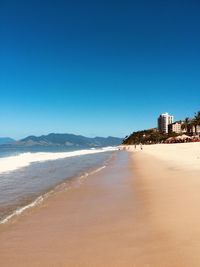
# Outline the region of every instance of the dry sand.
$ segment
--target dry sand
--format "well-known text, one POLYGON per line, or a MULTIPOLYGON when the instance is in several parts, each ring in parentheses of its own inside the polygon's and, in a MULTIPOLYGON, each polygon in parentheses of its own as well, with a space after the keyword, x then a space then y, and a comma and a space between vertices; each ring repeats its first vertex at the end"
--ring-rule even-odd
MULTIPOLYGON (((199 144, 189 144, 186 149, 184 144, 167 146, 163 145, 144 147, 144 150, 133 153, 119 152, 116 158, 108 167, 97 174, 89 177, 81 186, 75 187, 66 192, 61 192, 45 201, 42 206, 30 211, 16 220, 0 229, 0 266, 31 266, 35 266, 104 267, 195 267, 200 266, 200 178, 196 160, 192 168, 192 159, 187 166, 188 160, 181 164, 181 158, 187 155, 188 159, 194 156, 194 148, 198 155, 199 144), (177 160, 177 152, 180 156, 177 160), (187 153, 183 153, 184 148, 187 153)), ((132 147, 129 151, 135 151, 132 147)))
MULTIPOLYGON (((136 151, 132 146, 129 150, 135 151, 134 155, 135 175, 138 176, 136 189, 140 190, 140 199, 143 199, 145 208, 148 213, 147 219, 149 223, 159 235, 159 239, 162 243, 164 247, 158 246, 157 251, 159 254, 161 249, 168 257, 167 262, 164 258, 161 264, 152 266, 190 266, 195 267, 200 266, 200 177, 200 143, 188 143, 184 144, 176 144, 144 146, 141 152, 138 147, 136 151)), ((154 245, 156 244, 156 240, 154 240, 154 245)))
MULTIPOLYGON (((171 144, 167 144, 149 145, 143 146, 144 153, 154 157, 156 159, 163 161, 170 166, 174 168, 177 168, 181 170, 199 170, 200 172, 200 142, 198 143, 187 143, 171 144)), ((140 151, 140 146, 138 145, 135 150, 135 146, 130 146, 130 150, 135 152, 140 151)))

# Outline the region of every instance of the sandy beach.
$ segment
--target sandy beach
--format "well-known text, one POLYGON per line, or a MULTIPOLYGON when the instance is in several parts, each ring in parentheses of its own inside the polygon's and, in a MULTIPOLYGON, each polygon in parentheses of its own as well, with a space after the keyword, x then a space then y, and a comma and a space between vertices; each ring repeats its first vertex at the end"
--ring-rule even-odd
POLYGON ((171 145, 160 145, 144 146, 143 152, 132 147, 127 151, 120 151, 108 167, 99 172, 88 177, 81 185, 73 187, 69 190, 58 193, 46 200, 40 206, 25 213, 6 225, 0 227, 0 266, 65 266, 74 267, 78 266, 105 267, 184 267, 189 266, 196 267, 200 265, 200 256, 199 252, 200 244, 200 189, 199 168, 200 144, 175 144, 171 145))
MULTIPOLYGON (((145 208, 148 214, 148 222, 154 228, 155 232, 159 234, 159 240, 163 246, 157 246, 157 252, 165 252, 165 256, 168 256, 167 260, 163 258, 162 262, 158 265, 155 264, 151 266, 200 266, 200 260, 199 250, 200 246, 200 193, 200 143, 185 143, 184 144, 162 145, 143 146, 143 151, 139 151, 139 146, 136 150, 132 147, 129 149, 135 152, 133 157, 136 176, 140 179, 137 179, 137 189, 140 190, 140 199, 143 199, 145 208)), ((154 239, 154 249, 156 244, 154 239)))

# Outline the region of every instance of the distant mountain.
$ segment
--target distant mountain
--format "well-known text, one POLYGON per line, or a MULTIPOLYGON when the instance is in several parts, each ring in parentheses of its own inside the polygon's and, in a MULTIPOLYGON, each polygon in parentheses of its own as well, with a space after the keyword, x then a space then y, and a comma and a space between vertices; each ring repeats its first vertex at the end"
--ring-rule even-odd
POLYGON ((0 145, 9 144, 13 143, 16 141, 14 139, 7 137, 0 137, 0 145))
POLYGON ((118 145, 122 143, 122 138, 112 137, 110 136, 106 138, 102 137, 99 137, 91 138, 79 135, 69 134, 61 134, 51 133, 51 134, 39 136, 40 137, 34 136, 29 136, 19 141, 15 142, 15 145, 26 146, 33 146, 37 145, 48 146, 81 146, 96 147, 109 146, 113 146, 118 145))

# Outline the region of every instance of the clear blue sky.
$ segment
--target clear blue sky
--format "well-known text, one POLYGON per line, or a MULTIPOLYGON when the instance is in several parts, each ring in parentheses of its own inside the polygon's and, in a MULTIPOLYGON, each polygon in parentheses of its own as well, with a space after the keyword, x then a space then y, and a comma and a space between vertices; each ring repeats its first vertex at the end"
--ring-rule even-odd
POLYGON ((179 119, 192 116, 200 107, 200 0, 170 0, 166 1, 158 0, 117 1, 105 0, 80 1, 72 0, 14 0, 0 0, 0 136, 8 136, 19 138, 32 134, 38 135, 53 132, 67 132, 92 136, 124 136, 135 130, 156 126, 156 119, 159 114, 167 111, 179 119))

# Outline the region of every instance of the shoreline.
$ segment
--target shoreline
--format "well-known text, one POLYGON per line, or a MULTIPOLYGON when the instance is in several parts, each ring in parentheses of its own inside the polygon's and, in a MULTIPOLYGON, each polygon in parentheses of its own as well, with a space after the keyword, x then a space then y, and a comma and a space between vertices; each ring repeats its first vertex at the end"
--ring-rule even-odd
MULTIPOLYGON (((34 208, 39 205, 45 200, 51 196, 51 195, 63 190, 69 190, 71 187, 76 186, 83 182, 86 177, 92 175, 97 172, 106 167, 113 158, 116 151, 113 150, 112 154, 111 154, 105 159, 101 162, 93 166, 89 166, 85 169, 83 165, 83 170, 79 169, 76 174, 71 173, 71 176, 67 176, 67 175, 64 171, 62 176, 67 178, 58 179, 57 183, 55 178, 54 184, 46 188, 43 190, 39 190, 34 192, 33 197, 27 193, 27 195, 24 194, 24 201, 19 202, 18 205, 13 202, 11 204, 7 202, 8 206, 7 211, 5 207, 0 205, 0 228, 11 220, 14 219, 30 209, 34 208)), ((36 172, 40 168, 36 166, 31 168, 34 170, 36 167, 36 172)), ((25 172, 27 167, 21 171, 25 172)), ((12 176, 12 172, 7 174, 12 176)), ((48 164, 45 169, 48 170, 48 164)), ((62 171, 62 164, 61 166, 60 165, 62 171)), ((43 176, 40 180, 42 181, 43 176)), ((3 199, 0 199, 0 203, 1 201, 3 199)), ((43 174, 45 175, 45 171, 43 174)), ((26 174, 29 175, 29 173, 26 174)))
POLYGON ((64 152, 34 152, 36 153, 31 152, 27 152, 12 156, 2 157, 0 157, 0 174, 4 174, 8 172, 14 171, 22 168, 30 166, 33 163, 41 163, 49 161, 53 161, 61 159, 71 158, 74 157, 87 155, 91 155, 99 153, 109 152, 116 151, 116 147, 104 147, 100 148, 95 148, 76 150, 64 152))
POLYGON ((67 179, 61 183, 50 189, 49 191, 45 192, 37 197, 31 202, 26 205, 19 208, 12 213, 8 215, 0 221, 0 229, 6 224, 12 223, 12 220, 17 220, 19 216, 23 215, 23 214, 32 209, 36 208, 40 205, 41 205, 43 201, 48 201, 48 197, 49 198, 58 193, 60 193, 64 191, 70 190, 71 187, 76 187, 83 183, 83 180, 87 178, 87 177, 95 174, 107 167, 107 166, 113 159, 114 155, 112 155, 111 158, 104 162, 104 163, 105 164, 100 167, 88 169, 87 172, 85 172, 79 176, 75 176, 67 179))
MULTIPOLYGON (((6 226, 0 233, 0 265, 8 267, 15 266, 45 267, 50 266, 79 267, 121 267, 125 266, 130 267, 198 267, 200 263, 199 247, 200 243, 200 209, 199 205, 200 199, 200 186, 199 171, 192 167, 191 161, 181 167, 177 158, 178 154, 179 159, 184 156, 183 147, 179 145, 168 151, 168 156, 166 156, 166 147, 160 145, 145 147, 143 151, 135 151, 131 146, 128 151, 116 152, 116 158, 104 169, 88 177, 81 186, 53 196, 42 204, 6 226), (174 148, 177 152, 174 156, 174 148)), ((187 158, 193 159, 194 151, 193 147, 187 146, 187 158)))
POLYGON ((90 176, 80 187, 73 188, 66 193, 62 192, 45 201, 44 204, 21 217, 15 222, 7 226, 4 230, 0 232, 0 265, 3 266, 71 266, 124 266, 132 266, 130 259, 133 259, 133 252, 136 256, 141 250, 136 247, 132 247, 133 240, 137 241, 138 233, 141 233, 143 226, 137 223, 137 218, 141 217, 141 210, 137 201, 132 173, 130 167, 130 161, 128 153, 124 152, 117 153, 116 159, 110 163, 108 167, 104 169, 100 172, 90 176), (136 226, 139 231, 134 231, 136 226))

